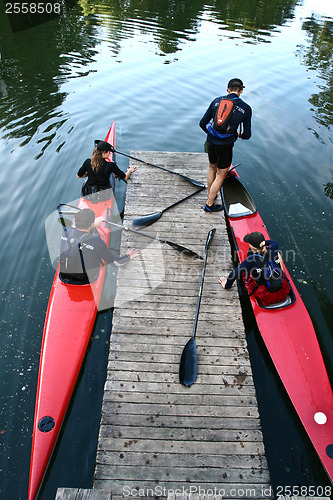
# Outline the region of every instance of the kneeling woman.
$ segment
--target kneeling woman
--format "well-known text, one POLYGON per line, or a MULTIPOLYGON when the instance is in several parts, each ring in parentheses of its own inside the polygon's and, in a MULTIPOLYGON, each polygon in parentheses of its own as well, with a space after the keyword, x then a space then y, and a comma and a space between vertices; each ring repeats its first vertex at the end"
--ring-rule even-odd
POLYGON ((245 272, 245 285, 249 294, 254 296, 260 301, 261 305, 266 306, 284 301, 290 291, 290 287, 287 279, 283 271, 283 264, 278 250, 279 246, 277 242, 272 240, 266 240, 261 232, 253 232, 244 236, 244 241, 249 243, 249 250, 246 259, 226 277, 221 277, 219 281, 223 288, 230 289, 235 279, 241 277, 245 272), (272 281, 265 271, 268 269, 268 263, 270 260, 278 272, 277 280, 272 281))
POLYGON ((91 159, 87 159, 80 168, 77 173, 77 177, 82 178, 88 177, 87 181, 82 188, 82 196, 87 196, 94 193, 111 188, 110 179, 111 174, 113 173, 122 180, 128 180, 133 172, 137 169, 133 166, 128 168, 126 174, 117 166, 117 164, 111 161, 105 161, 108 159, 113 148, 108 142, 103 141, 99 141, 94 148, 91 159))

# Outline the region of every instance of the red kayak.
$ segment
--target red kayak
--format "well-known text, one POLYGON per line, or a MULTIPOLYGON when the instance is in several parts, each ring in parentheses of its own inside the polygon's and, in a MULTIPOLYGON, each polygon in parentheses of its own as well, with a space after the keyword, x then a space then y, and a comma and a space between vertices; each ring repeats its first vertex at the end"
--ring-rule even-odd
MULTIPOLYGON (((272 360, 301 421, 331 481, 333 482, 333 397, 332 390, 313 325, 303 302, 284 263, 284 269, 291 287, 291 291, 286 302, 264 308, 258 302, 256 298, 252 295, 250 299, 258 327, 272 360)), ((243 241, 245 235, 254 231, 260 231, 268 240, 270 238, 262 219, 258 212, 251 196, 235 171, 230 171, 223 184, 222 197, 226 216, 231 230, 239 261, 242 262, 247 256, 249 245, 243 241)))
MULTIPOLYGON (((69 404, 86 351, 94 324, 103 287, 106 266, 101 266, 98 278, 93 284, 81 285, 72 285, 63 283, 59 278, 59 266, 56 272, 49 300, 44 327, 35 410, 31 458, 28 500, 34 500, 37 495, 49 462, 69 404)), ((92 201, 81 198, 79 204, 79 208, 91 208, 97 217, 101 216, 105 219, 110 219, 114 200, 113 191, 110 191, 110 198, 103 201, 92 201)), ((109 247, 110 240, 110 230, 103 224, 98 229, 100 236, 109 247)), ((104 139, 115 147, 115 121, 104 139)))

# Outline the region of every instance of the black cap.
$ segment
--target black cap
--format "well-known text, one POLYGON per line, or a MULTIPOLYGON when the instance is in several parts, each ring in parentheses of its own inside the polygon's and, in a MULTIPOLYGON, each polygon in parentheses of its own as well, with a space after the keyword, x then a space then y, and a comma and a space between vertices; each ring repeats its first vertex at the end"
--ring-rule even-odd
POLYGON ((104 141, 95 141, 95 144, 98 150, 104 152, 112 151, 113 148, 112 147, 108 142, 104 141))
POLYGON ((264 246, 265 242, 265 238, 263 234, 259 232, 254 232, 247 234, 244 238, 244 242, 246 242, 250 244, 256 248, 260 248, 264 246))
POLYGON ((232 78, 228 83, 227 89, 228 88, 230 88, 237 87, 242 89, 246 87, 243 84, 242 80, 241 80, 238 78, 232 78))
POLYGON ((95 219, 95 213, 90 209, 81 209, 75 216, 75 226, 79 229, 87 229, 94 223, 95 219))

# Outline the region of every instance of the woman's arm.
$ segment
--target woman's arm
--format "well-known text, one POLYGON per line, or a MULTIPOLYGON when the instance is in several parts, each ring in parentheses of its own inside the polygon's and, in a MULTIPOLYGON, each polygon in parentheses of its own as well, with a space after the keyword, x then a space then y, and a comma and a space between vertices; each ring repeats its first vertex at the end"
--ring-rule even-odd
POLYGON ((80 168, 77 173, 77 177, 79 178, 83 178, 88 176, 88 167, 87 169, 88 164, 90 161, 90 159, 87 159, 80 168))

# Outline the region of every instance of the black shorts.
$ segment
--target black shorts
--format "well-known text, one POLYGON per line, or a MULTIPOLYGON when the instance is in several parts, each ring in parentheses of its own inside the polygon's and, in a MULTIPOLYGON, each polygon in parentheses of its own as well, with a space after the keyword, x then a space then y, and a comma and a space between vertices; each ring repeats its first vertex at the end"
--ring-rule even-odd
POLYGON ((225 146, 220 146, 214 145, 210 143, 207 143, 207 149, 209 161, 212 164, 217 164, 217 169, 226 169, 230 167, 232 161, 233 147, 233 143, 225 146))

